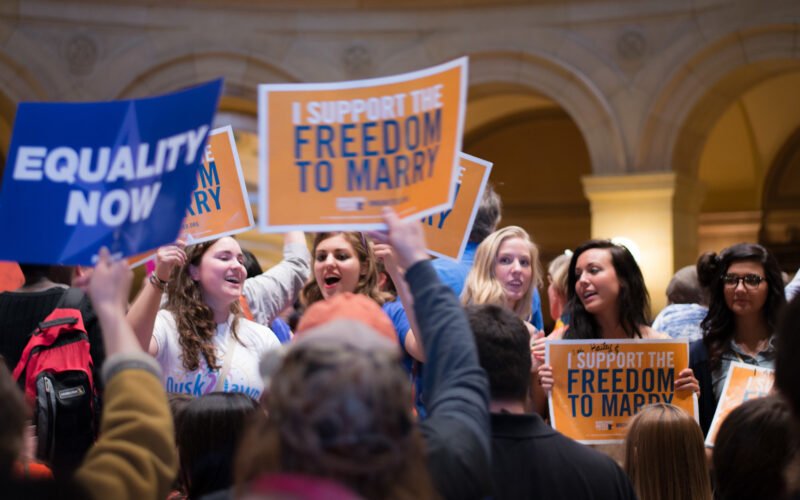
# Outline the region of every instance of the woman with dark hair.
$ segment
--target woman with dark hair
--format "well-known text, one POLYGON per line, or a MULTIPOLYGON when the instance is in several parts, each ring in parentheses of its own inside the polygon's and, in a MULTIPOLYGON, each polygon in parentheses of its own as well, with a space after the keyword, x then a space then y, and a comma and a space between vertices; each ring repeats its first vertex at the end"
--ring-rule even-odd
MULTIPOLYGON (((578 247, 573 253, 568 270, 568 299, 566 310, 570 315, 569 325, 564 330, 555 332, 545 339, 536 340, 534 354, 539 363, 544 361, 545 343, 547 339, 670 339, 667 335, 657 332, 648 326, 650 311, 649 297, 641 271, 633 256, 627 248, 607 240, 590 240, 578 247)), ((689 368, 679 373, 675 382, 675 391, 699 390, 697 381, 689 368)), ((551 389, 553 382, 551 365, 541 365, 538 370, 540 383, 547 392, 551 389)))
POLYGON ((719 255, 710 252, 701 256, 697 264, 698 279, 710 292, 709 312, 701 324, 705 337, 691 344, 690 359, 692 367, 700 382, 700 422, 704 432, 708 432, 731 363, 736 361, 773 369, 775 361, 775 351, 773 336, 780 312, 785 303, 783 284, 778 263, 760 244, 741 243, 724 249, 719 255))
POLYGON ((128 318, 134 326, 142 346, 161 363, 165 387, 168 393, 183 393, 198 396, 212 392, 242 392, 256 400, 264 387, 258 369, 260 356, 280 345, 272 331, 267 327, 246 319, 241 314, 240 300, 246 276, 243 253, 237 241, 229 236, 191 246, 184 250, 174 245, 158 249, 156 269, 139 295, 128 313, 128 318), (163 291, 168 294, 164 309, 158 311, 163 291), (168 280, 159 277, 169 276, 168 280))
POLYGON ((182 411, 179 425, 176 429, 176 442, 179 450, 180 472, 180 482, 187 499, 195 499, 214 492, 230 488, 233 483, 233 461, 245 428, 251 419, 258 414, 258 404, 246 395, 239 393, 212 393, 193 400, 182 411))

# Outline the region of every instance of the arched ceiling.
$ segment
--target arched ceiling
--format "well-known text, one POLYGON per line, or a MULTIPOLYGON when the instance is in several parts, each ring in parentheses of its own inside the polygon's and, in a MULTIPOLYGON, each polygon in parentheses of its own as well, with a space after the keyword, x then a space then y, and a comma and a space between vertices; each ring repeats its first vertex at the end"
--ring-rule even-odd
POLYGON ((779 151, 800 124, 800 71, 768 79, 751 88, 736 99, 725 111, 709 132, 701 154, 697 178, 706 185, 706 196, 702 212, 744 211, 759 210, 762 205, 762 196, 765 178, 779 151))

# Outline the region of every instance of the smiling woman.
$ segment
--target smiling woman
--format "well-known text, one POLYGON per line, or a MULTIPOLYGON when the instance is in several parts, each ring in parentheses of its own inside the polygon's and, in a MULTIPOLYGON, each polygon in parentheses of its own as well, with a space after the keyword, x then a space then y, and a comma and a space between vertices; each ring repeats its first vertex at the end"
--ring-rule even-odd
POLYGON ((510 226, 496 231, 483 240, 476 250, 474 264, 467 277, 461 301, 466 305, 473 304, 493 304, 505 307, 525 322, 531 332, 536 331, 530 322, 532 311, 531 307, 533 290, 541 284, 541 269, 538 257, 538 250, 525 230, 517 226, 510 226))
POLYGON ((181 243, 158 249, 156 269, 150 280, 151 287, 145 287, 135 301, 128 315, 144 348, 160 362, 163 372, 163 381, 167 392, 188 394, 196 396, 218 391, 243 393, 257 400, 264 386, 257 366, 262 355, 280 345, 271 329, 242 317, 240 303, 246 277, 243 253, 238 242, 229 236, 217 240, 203 243, 183 249, 181 243), (162 291, 167 291, 167 300, 163 310, 158 310, 162 291))

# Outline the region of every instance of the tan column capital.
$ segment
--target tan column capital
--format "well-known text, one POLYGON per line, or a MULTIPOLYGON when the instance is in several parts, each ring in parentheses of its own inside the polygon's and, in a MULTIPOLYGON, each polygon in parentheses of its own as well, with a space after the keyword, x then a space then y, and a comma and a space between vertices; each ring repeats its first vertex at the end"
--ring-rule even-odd
POLYGON ((623 237, 632 240, 638 247, 640 254, 639 263, 650 293, 654 314, 666 304, 665 289, 677 265, 682 266, 696 258, 697 240, 697 218, 704 191, 701 183, 672 172, 607 176, 587 176, 582 178, 584 192, 590 202, 592 219, 591 234, 593 238, 608 238, 623 237))

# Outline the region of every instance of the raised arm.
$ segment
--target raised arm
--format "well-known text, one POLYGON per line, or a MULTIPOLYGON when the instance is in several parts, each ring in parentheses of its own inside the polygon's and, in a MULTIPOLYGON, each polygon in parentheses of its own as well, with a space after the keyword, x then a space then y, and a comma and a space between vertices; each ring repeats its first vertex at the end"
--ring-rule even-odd
POLYGON ((247 300, 255 321, 266 326, 284 309, 294 303, 310 274, 310 254, 307 247, 304 233, 300 231, 292 231, 285 234, 284 239, 283 260, 260 275, 250 278, 245 281, 243 293, 247 300))
POLYGON ((385 268, 392 280, 397 291, 397 296, 401 303, 405 312, 411 329, 405 335, 404 347, 407 353, 419 362, 425 362, 424 350, 421 342, 417 338, 414 332, 419 330, 413 306, 413 298, 405 278, 404 270, 400 268, 394 251, 390 244, 379 243, 375 245, 375 254, 377 258, 382 260, 385 268))
POLYGON ((459 301, 450 288, 440 282, 425 252, 424 233, 419 221, 400 222, 392 210, 385 210, 385 219, 390 231, 386 239, 395 248, 399 264, 407 270, 405 275, 414 301, 414 307, 419 327, 418 336, 422 342, 427 359, 423 390, 429 417, 420 424, 426 443, 429 470, 440 494, 445 498, 482 498, 488 495, 491 487, 490 471, 489 388, 484 370, 480 367, 472 333, 466 316, 459 301))
POLYGON ((89 451, 82 465, 75 473, 75 481, 95 499, 112 499, 165 498, 177 469, 177 455, 174 445, 172 418, 160 379, 160 368, 153 358, 144 353, 131 327, 126 320, 125 311, 132 275, 124 262, 111 262, 108 251, 103 249, 89 285, 89 294, 100 323, 108 357, 102 371, 105 382, 104 402, 99 438, 89 451))
POLYGON ((153 331, 156 317, 160 308, 165 287, 170 278, 174 267, 184 265, 186 261, 185 242, 178 240, 175 245, 170 245, 159 248, 156 254, 156 267, 152 276, 148 277, 139 293, 127 313, 127 318, 142 348, 154 356, 157 354, 157 345, 153 337, 153 331))

